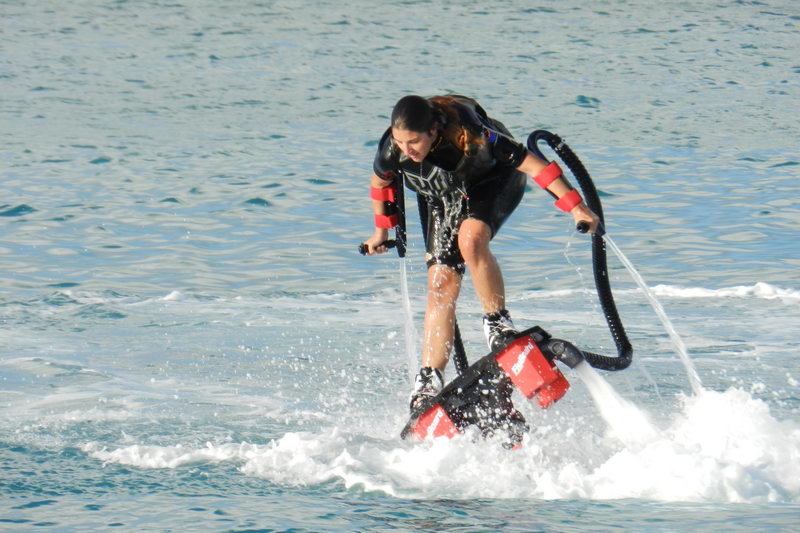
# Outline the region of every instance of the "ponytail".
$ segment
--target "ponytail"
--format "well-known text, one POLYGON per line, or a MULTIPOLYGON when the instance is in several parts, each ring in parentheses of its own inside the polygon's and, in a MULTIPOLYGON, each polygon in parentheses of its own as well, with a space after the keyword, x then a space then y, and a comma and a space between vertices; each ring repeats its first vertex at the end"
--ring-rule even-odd
POLYGON ((477 152, 480 146, 485 145, 486 141, 480 128, 476 129, 477 125, 465 124, 457 106, 465 106, 460 100, 465 100, 470 104, 479 105, 474 100, 464 97, 450 95, 444 96, 435 96, 429 99, 433 106, 439 109, 442 116, 446 117, 441 133, 442 137, 456 147, 467 157, 473 157, 477 152))

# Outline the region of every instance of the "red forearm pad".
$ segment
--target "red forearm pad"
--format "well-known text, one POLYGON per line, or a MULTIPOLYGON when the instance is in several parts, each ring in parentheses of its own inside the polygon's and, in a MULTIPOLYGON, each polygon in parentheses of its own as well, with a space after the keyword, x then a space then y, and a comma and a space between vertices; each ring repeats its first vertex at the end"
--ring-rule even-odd
POLYGON ((387 186, 389 187, 382 188, 370 187, 370 197, 374 200, 382 201, 387 202, 395 202, 396 197, 395 190, 393 186, 387 186))
POLYGON ((562 171, 558 164, 554 161, 547 166, 536 176, 532 178, 542 189, 546 189, 552 182, 562 176, 562 171))
POLYGON ((374 215, 375 223, 376 228, 392 229, 398 224, 398 217, 396 213, 392 215, 374 215))
POLYGON ((557 201, 553 204, 558 208, 566 212, 570 212, 572 209, 583 201, 582 197, 576 189, 573 189, 563 196, 557 201))

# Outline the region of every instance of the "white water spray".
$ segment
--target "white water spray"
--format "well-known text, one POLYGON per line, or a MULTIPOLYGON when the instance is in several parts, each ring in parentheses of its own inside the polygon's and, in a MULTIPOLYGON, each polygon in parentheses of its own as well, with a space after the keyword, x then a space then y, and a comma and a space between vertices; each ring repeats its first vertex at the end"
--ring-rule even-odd
POLYGON ((700 378, 689 357, 685 345, 673 326, 671 321, 664 310, 662 306, 633 265, 612 240, 607 233, 603 237, 605 241, 627 269, 637 284, 643 292, 658 316, 672 341, 674 348, 682 361, 687 372, 691 386, 695 394, 700 394, 703 390, 700 378))
POLYGON ((619 395, 609 383, 593 368, 587 362, 582 362, 573 369, 586 385, 601 415, 617 438, 627 445, 642 444, 652 441, 658 437, 659 432, 651 423, 643 411, 619 395))

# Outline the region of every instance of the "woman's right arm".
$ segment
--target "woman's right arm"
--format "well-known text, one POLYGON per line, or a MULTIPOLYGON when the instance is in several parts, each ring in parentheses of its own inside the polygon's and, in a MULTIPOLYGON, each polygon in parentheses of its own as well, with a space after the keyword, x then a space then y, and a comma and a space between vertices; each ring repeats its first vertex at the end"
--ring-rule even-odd
MULTIPOLYGON (((386 253, 389 249, 382 244, 388 240, 389 232, 388 228, 376 227, 372 236, 365 243, 367 247, 367 255, 373 255, 386 253)), ((371 188, 383 190, 392 185, 394 181, 384 180, 373 172, 370 182, 371 188)), ((372 198, 373 215, 380 216, 386 215, 384 201, 372 198)))

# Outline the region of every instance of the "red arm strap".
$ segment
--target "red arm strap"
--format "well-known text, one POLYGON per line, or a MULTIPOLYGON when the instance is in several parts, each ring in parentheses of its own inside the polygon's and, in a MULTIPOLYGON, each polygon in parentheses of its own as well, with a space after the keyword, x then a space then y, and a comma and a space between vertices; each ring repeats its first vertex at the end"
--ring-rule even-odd
POLYGON ((562 176, 562 171, 558 164, 554 161, 547 166, 536 176, 532 178, 542 189, 546 189, 555 180, 562 176))
POLYGON ((375 222, 375 226, 378 228, 391 229, 398 225, 398 217, 396 213, 392 215, 374 215, 375 222))
POLYGON ((387 202, 395 202, 396 198, 394 186, 388 186, 383 188, 370 187, 370 197, 374 200, 382 201, 387 202))
POLYGON ((583 200, 580 194, 576 189, 572 189, 553 204, 558 208, 566 212, 570 212, 573 208, 582 202, 583 200))

